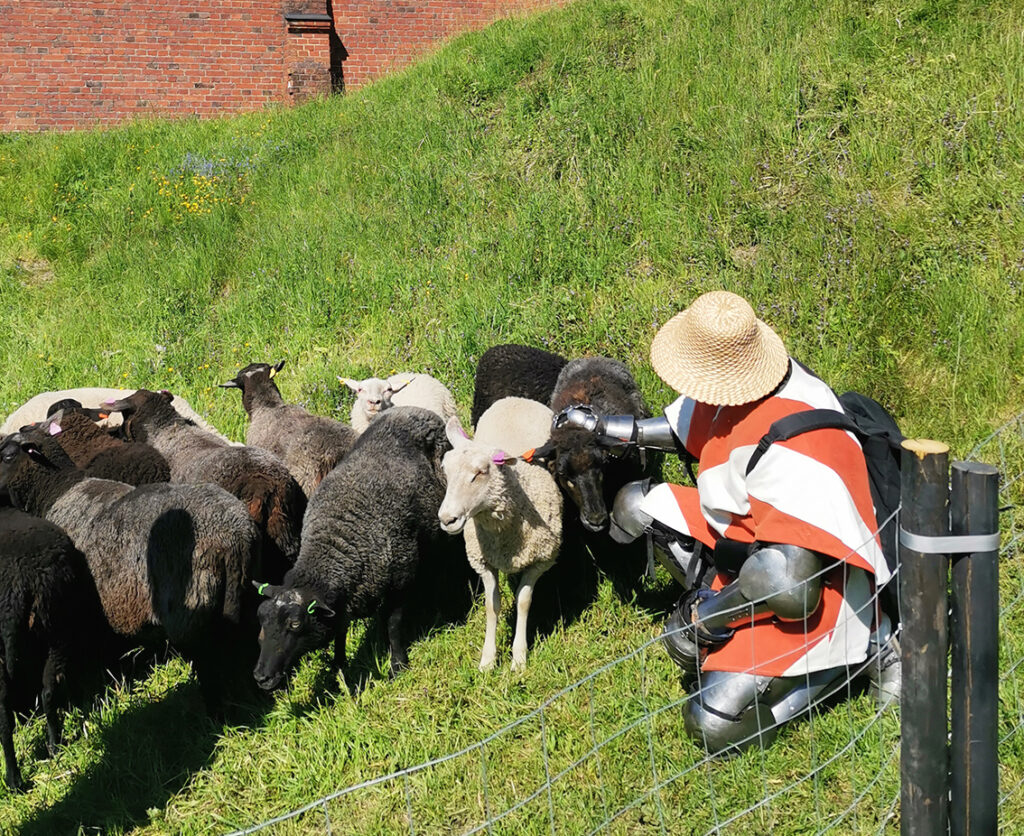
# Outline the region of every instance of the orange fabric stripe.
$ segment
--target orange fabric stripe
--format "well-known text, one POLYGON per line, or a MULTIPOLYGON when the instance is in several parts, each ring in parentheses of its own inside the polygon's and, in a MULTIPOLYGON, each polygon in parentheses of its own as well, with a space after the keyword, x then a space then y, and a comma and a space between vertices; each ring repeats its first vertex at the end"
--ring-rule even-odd
MULTIPOLYGON (((702 666, 703 671, 740 672, 772 677, 781 675, 834 630, 841 612, 844 581, 842 567, 838 567, 824 577, 822 601, 815 613, 807 619, 796 622, 783 622, 770 613, 764 613, 744 622, 735 628, 735 634, 727 643, 709 652, 702 666)), ((719 589, 731 580, 728 576, 718 575, 711 588, 719 589)))

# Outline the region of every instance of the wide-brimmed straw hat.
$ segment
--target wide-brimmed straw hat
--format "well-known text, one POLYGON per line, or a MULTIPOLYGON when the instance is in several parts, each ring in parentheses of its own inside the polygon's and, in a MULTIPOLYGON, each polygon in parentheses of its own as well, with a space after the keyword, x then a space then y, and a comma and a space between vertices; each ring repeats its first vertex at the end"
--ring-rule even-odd
POLYGON ((788 354, 780 337, 766 324, 757 318, 750 304, 740 296, 727 291, 713 291, 701 295, 687 308, 668 321, 656 334, 651 346, 651 363, 657 374, 676 391, 697 401, 714 405, 738 405, 758 400, 771 392, 785 376, 789 362, 788 354))

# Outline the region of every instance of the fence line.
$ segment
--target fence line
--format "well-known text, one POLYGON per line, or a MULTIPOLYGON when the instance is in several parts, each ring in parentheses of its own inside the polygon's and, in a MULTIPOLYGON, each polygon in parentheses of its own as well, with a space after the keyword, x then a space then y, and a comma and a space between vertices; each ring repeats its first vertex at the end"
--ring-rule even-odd
MULTIPOLYGON (((372 790, 397 786, 404 822, 394 827, 415 834, 433 831, 418 809, 414 779, 426 778, 447 765, 465 763, 465 775, 479 791, 479 820, 447 823, 445 833, 585 833, 632 832, 627 816, 643 810, 643 832, 714 834, 772 829, 756 820, 772 821, 774 806, 792 795, 813 809, 818 834, 853 829, 881 834, 893 831, 899 812, 899 737, 896 713, 881 710, 865 711, 864 700, 851 702, 855 686, 844 681, 834 691, 845 691, 846 703, 822 714, 815 710, 821 699, 801 712, 804 730, 796 733, 808 738, 809 768, 797 776, 773 775, 770 749, 747 759, 760 758, 761 797, 748 803, 731 796, 739 789, 730 784, 731 762, 709 757, 680 732, 680 713, 689 695, 680 694, 672 663, 659 648, 649 661, 648 650, 662 641, 659 635, 549 696, 539 706, 477 742, 452 753, 348 786, 292 811, 230 834, 234 836, 259 832, 319 811, 324 821, 303 823, 301 832, 332 832, 330 806, 372 790), (513 798, 506 797, 501 770, 502 747, 531 741, 531 733, 540 742, 536 760, 538 784, 518 788, 513 798), (582 695, 587 703, 578 713, 579 751, 560 762, 552 745, 552 734, 567 734, 556 726, 559 706, 582 695), (614 754, 629 747, 644 765, 642 780, 615 769, 614 754), (838 770, 855 781, 844 806, 834 812, 831 771, 838 770), (838 711, 847 711, 848 732, 838 743, 831 728, 819 735, 818 726, 833 725, 838 711), (582 794, 571 799, 573 817, 569 826, 560 827, 561 802, 567 787, 582 794), (613 677, 618 684, 606 706, 602 686, 613 677), (603 718, 607 712, 621 717, 610 730, 603 718), (532 814, 528 831, 516 816, 532 814), (588 798, 585 776, 597 784, 588 798), (847 773, 842 767, 848 759, 856 766, 847 773), (855 785, 860 772, 867 772, 861 786, 855 785), (593 817, 584 822, 579 807, 593 817), (479 770, 472 772, 476 756, 480 759, 479 770), (677 822, 686 820, 685 832, 677 822)), ((999 503, 1009 505, 1024 503, 1024 413, 980 442, 967 458, 996 464, 1003 476, 999 503)), ((1001 763, 1024 735, 1024 707, 1018 682, 1024 670, 1024 651, 1018 642, 1011 647, 998 681, 1001 694, 999 750, 1001 763)), ((1004 579, 1000 623, 1021 626, 1017 633, 1024 636, 1024 573, 1004 579)), ((1004 514, 1002 559, 1020 554, 1024 532, 1018 508, 1004 514)), ((1013 777, 1000 787, 999 808, 1017 802, 1024 786, 1024 775, 1007 770, 1013 777)), ((532 774, 518 777, 517 787, 532 774)), ((1024 773, 1024 763, 1012 767, 1024 773)))

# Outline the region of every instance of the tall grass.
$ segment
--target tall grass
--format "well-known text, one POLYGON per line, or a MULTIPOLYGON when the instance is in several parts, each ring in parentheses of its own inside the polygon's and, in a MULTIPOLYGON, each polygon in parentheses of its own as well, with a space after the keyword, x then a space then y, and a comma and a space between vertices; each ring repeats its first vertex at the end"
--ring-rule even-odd
MULTIPOLYGON (((567 354, 604 353, 628 363, 654 406, 674 398, 649 369, 647 350, 656 328, 705 289, 726 288, 746 295, 797 356, 837 388, 865 390, 891 407, 907 433, 940 438, 960 454, 1021 407, 1024 337, 1020 307, 1024 260, 1024 13, 1018 3, 915 0, 788 2, 716 0, 580 0, 559 11, 499 24, 457 40, 412 69, 342 98, 218 121, 141 122, 110 131, 0 138, 0 411, 8 411, 39 391, 89 384, 171 389, 237 439, 245 434, 238 400, 215 387, 250 361, 289 360, 280 381, 285 397, 328 415, 346 404, 335 378, 425 369, 450 384, 467 416, 476 360, 493 343, 518 340, 567 354)), ((38 761, 39 726, 30 722, 17 741, 34 792, 0 800, 0 828, 24 832, 215 831, 262 818, 358 779, 464 746, 658 630, 661 613, 622 603, 603 588, 602 597, 584 616, 540 639, 526 675, 479 677, 472 662, 482 631, 481 613, 415 644, 410 673, 337 698, 324 689, 324 660, 309 659, 290 689, 244 727, 220 729, 204 718, 183 665, 173 661, 78 708, 67 721, 72 742, 56 761, 38 761)), ((780 773, 806 759, 806 731, 797 730, 766 757, 780 773)), ((848 723, 824 720, 815 733, 843 735, 848 723)), ((358 670, 377 670, 372 641, 358 670)), ((750 784, 740 768, 733 786, 750 784)))

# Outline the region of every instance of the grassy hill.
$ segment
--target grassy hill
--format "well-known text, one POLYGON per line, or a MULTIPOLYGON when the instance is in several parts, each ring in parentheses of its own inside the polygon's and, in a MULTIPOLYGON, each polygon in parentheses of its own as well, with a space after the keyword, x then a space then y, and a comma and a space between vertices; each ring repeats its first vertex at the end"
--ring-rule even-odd
MULTIPOLYGON (((565 8, 461 38, 408 71, 341 98, 218 121, 141 122, 112 131, 0 138, 0 414, 41 391, 80 385, 167 388, 185 397, 223 431, 241 439, 246 421, 236 395, 215 388, 249 361, 289 360, 279 380, 285 397, 328 415, 348 405, 335 379, 422 369, 449 383, 468 418, 476 358, 503 340, 531 343, 572 356, 601 352, 628 363, 654 406, 675 397, 648 368, 647 349, 658 326, 705 289, 726 288, 746 295, 799 358, 839 390, 860 389, 887 403, 908 433, 942 439, 959 455, 1022 408, 1024 241, 1024 12, 1017 2, 726 0, 581 0, 565 8)), ((236 727, 217 727, 203 715, 197 690, 178 660, 110 688, 68 716, 69 747, 54 761, 37 759, 42 726, 32 720, 16 738, 32 794, 0 797, 0 829, 15 832, 215 832, 259 821, 347 785, 469 745, 657 633, 663 613, 619 600, 605 583, 594 606, 538 640, 526 675, 476 672, 483 613, 436 631, 412 646, 412 670, 392 682, 379 679, 378 644, 364 641, 355 671, 371 678, 355 697, 327 689, 325 659, 308 658, 291 688, 236 727)), ((866 701, 793 730, 767 754, 718 768, 737 796, 807 763, 808 751, 840 741, 873 714, 866 701)), ((798 795, 790 808, 770 808, 750 831, 807 832, 819 802, 798 795)), ((458 826, 449 802, 474 810, 472 770, 435 792, 439 831, 458 826)), ((680 693, 667 660, 652 652, 650 664, 667 695, 680 693)), ((378 806, 346 815, 360 833, 385 820, 378 806)), ((828 785, 828 804, 849 804, 850 782, 841 775, 828 785)), ((683 823, 703 814, 699 797, 678 801, 683 823)), ((884 723, 872 751, 889 751, 895 730, 884 723)), ((648 832, 639 810, 621 832, 648 832)), ((875 760, 849 767, 866 782, 875 760)), ((550 832, 542 819, 515 832, 550 832)), ((1010 769, 1011 785, 1021 777, 1024 754, 1010 769)))

